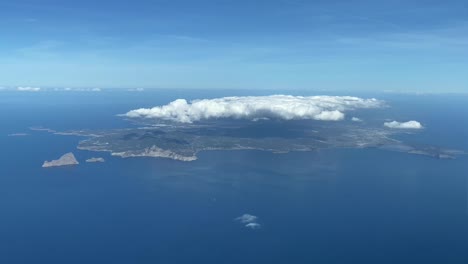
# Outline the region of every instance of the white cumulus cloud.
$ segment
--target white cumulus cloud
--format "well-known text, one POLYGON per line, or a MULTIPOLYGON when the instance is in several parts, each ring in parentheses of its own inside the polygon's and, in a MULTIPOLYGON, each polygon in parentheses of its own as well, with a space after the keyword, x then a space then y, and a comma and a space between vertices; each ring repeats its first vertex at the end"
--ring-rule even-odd
POLYGON ((384 125, 385 126, 389 128, 400 129, 422 129, 423 127, 420 122, 412 120, 411 121, 403 122, 391 121, 393 122, 385 122, 384 125))
POLYGON ((377 108, 383 105, 382 101, 375 99, 365 99, 357 97, 345 96, 310 96, 272 95, 266 96, 226 97, 220 98, 196 100, 189 102, 184 99, 178 99, 166 105, 149 108, 141 108, 127 112, 124 116, 132 118, 148 118, 185 123, 190 123, 202 120, 221 118, 229 118, 255 120, 267 118, 275 118, 287 120, 310 119, 314 120, 335 121, 344 119, 346 111, 363 108, 377 108))
POLYGON ((244 226, 247 228, 254 229, 258 229, 262 226, 260 224, 256 223, 249 223, 244 226))
POLYGON ((36 92, 37 92, 41 90, 41 88, 39 87, 17 87, 17 89, 15 90, 20 91, 36 92))
POLYGON ((259 217, 249 214, 243 214, 243 215, 234 219, 234 220, 239 222, 245 226, 246 228, 253 229, 258 229, 262 226, 257 222, 258 218, 259 217))
POLYGON ((352 116, 351 121, 356 122, 362 122, 363 120, 359 118, 355 117, 353 117, 352 116))
POLYGON ((246 223, 251 223, 255 222, 258 218, 256 216, 248 214, 243 214, 242 216, 235 218, 235 220, 245 224, 246 223))

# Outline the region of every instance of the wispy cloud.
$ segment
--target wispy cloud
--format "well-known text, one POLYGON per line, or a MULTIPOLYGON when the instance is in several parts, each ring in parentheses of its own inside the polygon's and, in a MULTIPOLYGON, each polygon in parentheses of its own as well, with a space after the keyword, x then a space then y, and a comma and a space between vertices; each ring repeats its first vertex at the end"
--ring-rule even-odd
POLYGON ((391 32, 375 32, 366 36, 359 37, 355 36, 348 36, 344 35, 336 38, 336 42, 344 45, 353 46, 361 46, 373 48, 398 49, 405 49, 410 50, 414 49, 418 50, 425 49, 446 49, 450 47, 452 49, 464 49, 468 44, 468 35, 464 33, 468 32, 468 23, 461 23, 441 28, 426 30, 401 31, 391 32))
POLYGON ((61 53, 60 48, 64 46, 65 42, 54 40, 44 40, 28 46, 25 46, 16 50, 17 54, 23 57, 32 58, 40 58, 44 59, 57 58, 59 57, 61 53))
POLYGON ((39 19, 33 18, 26 18, 22 21, 29 23, 34 23, 39 21, 39 19))

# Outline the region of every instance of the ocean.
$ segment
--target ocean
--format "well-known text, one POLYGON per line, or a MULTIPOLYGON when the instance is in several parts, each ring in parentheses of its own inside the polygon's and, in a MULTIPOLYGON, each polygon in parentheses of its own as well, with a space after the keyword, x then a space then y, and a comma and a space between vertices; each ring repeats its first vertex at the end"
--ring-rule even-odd
MULTIPOLYGON (((33 126, 41 126, 57 130, 122 128, 134 125, 116 115, 132 109, 165 104, 177 98, 208 98, 232 95, 257 95, 273 93, 269 91, 160 90, 140 92, 112 91, 98 92, 0 92, 0 263, 221 263, 468 263, 468 156, 461 156, 455 160, 445 160, 376 149, 329 149, 281 154, 258 151, 208 151, 200 153, 197 161, 184 162, 167 159, 143 158, 122 159, 108 154, 76 150, 76 146, 81 137, 56 135, 27 129, 33 126), (42 161, 54 159, 71 150, 81 163, 75 167, 41 168, 42 161), (249 229, 234 219, 244 214, 258 216, 259 229, 249 229), (105 157, 106 163, 84 163, 89 157, 105 157), (28 133, 28 136, 7 136, 13 133, 28 133)), ((358 94, 364 97, 375 97, 387 101, 390 107, 368 114, 381 116, 420 119, 427 128, 415 134, 402 134, 398 138, 411 142, 453 148, 468 151, 468 96, 433 95, 358 94)))

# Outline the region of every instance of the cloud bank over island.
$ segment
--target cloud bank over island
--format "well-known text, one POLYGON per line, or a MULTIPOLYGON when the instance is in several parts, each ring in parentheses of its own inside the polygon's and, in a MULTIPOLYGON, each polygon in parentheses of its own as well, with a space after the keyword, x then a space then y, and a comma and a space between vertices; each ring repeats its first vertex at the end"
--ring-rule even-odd
POLYGON ((417 121, 411 120, 412 121, 402 122, 395 121, 389 122, 385 122, 384 125, 386 127, 394 129, 420 129, 424 128, 421 123, 417 121))
POLYGON ((178 99, 166 105, 149 108, 141 108, 130 111, 123 115, 130 118, 138 118, 157 119, 167 121, 172 121, 182 123, 191 123, 203 120, 223 118, 228 118, 254 120, 269 118, 275 119, 292 120, 302 120, 307 119, 311 120, 334 121, 344 120, 345 112, 357 109, 378 108, 384 106, 384 102, 373 98, 369 99, 347 96, 310 96, 272 95, 267 96, 226 97, 211 99, 194 100, 189 102, 184 99, 178 99))

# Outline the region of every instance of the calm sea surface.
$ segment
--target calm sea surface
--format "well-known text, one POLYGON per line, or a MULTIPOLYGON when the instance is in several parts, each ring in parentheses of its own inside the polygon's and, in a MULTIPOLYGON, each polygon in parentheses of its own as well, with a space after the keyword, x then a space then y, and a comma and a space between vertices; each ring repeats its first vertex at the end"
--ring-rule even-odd
MULTIPOLYGON (((176 98, 204 98, 246 93, 241 91, 171 91, 155 91, 139 93, 119 92, 84 93, 50 92, 30 93, 0 92, 0 263, 10 264, 21 263, 317 263, 468 263, 468 156, 454 160, 443 160, 373 149, 338 149, 299 153, 275 154, 257 151, 217 151, 200 153, 198 161, 190 162, 146 158, 123 159, 103 153, 80 151, 75 148, 80 138, 61 136, 27 130, 31 126, 43 126, 59 130, 89 128, 120 128, 132 125, 115 115, 137 108, 164 104, 176 98), (71 150, 81 162, 79 166, 41 169, 42 161, 57 158, 71 150), (233 219, 245 213, 258 216, 261 229, 249 230, 233 219), (106 159, 106 163, 84 163, 85 159, 99 155, 106 159), (10 137, 6 135, 21 132, 30 133, 23 137, 10 137)), ((398 136, 405 141, 468 150, 468 97, 446 96, 419 96, 371 95, 386 100, 391 107, 368 114, 384 118, 415 119, 424 123, 426 128, 422 133, 398 136)))

